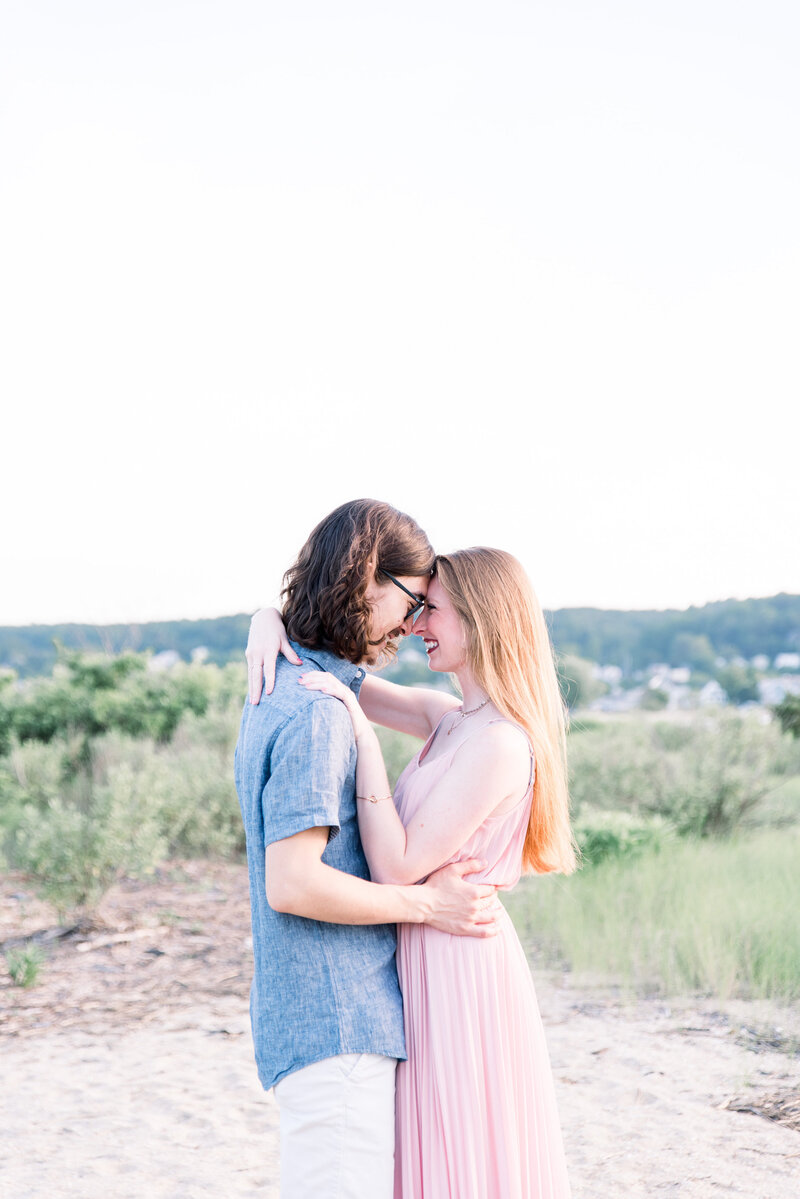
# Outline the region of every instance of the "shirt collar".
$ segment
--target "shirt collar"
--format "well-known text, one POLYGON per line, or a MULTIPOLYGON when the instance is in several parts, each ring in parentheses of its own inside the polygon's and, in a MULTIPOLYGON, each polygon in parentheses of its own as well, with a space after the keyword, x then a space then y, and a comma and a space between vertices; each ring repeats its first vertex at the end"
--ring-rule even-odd
POLYGON ((341 682, 358 694, 365 675, 363 667, 353 664, 346 660, 338 657, 329 650, 314 648, 313 649, 291 642, 292 646, 302 660, 304 665, 310 661, 319 669, 331 673, 341 682))

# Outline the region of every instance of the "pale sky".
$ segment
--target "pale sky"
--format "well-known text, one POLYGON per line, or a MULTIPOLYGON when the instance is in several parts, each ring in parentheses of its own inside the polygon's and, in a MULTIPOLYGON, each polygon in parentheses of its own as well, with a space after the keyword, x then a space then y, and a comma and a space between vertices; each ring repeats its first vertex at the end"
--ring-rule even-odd
POLYGON ((343 500, 371 494, 414 514, 440 550, 490 543, 520 556, 545 606, 680 607, 709 600, 800 591, 798 542, 800 102, 800 10, 792 0, 536 0, 276 3, 258 0, 5 0, 0 19, 0 502, 3 518, 0 624, 205 617, 251 609, 275 597, 281 574, 317 519, 343 500))

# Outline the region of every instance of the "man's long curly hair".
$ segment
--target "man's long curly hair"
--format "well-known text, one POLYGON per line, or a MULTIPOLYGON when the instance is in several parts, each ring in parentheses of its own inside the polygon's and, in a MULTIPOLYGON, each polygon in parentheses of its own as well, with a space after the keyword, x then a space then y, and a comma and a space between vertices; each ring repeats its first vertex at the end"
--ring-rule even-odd
POLYGON ((373 578, 379 583, 388 581, 383 573, 409 577, 429 575, 434 561, 434 552, 424 532, 413 519, 385 503, 369 499, 359 499, 341 505, 316 526, 300 551, 296 561, 285 574, 282 592, 284 621, 289 637, 300 645, 310 648, 324 648, 355 664, 369 659, 374 651, 369 639, 370 611, 365 592, 373 578))

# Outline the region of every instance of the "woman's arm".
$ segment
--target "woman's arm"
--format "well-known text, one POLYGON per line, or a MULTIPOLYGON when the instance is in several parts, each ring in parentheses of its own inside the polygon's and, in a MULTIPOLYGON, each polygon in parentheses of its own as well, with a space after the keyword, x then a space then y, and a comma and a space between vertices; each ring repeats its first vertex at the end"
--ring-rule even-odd
POLYGON ((358 802, 359 830, 373 881, 406 885, 426 877, 457 853, 490 814, 519 801, 527 788, 530 769, 529 751, 521 734, 510 725, 493 725, 466 740, 454 755, 448 770, 440 778, 407 826, 403 826, 388 790, 372 790, 374 784, 382 785, 386 776, 379 744, 371 726, 358 736, 357 796, 375 796, 376 803, 364 798, 358 802))
POLYGON ((423 739, 427 739, 446 712, 458 707, 460 703, 456 697, 434 689, 398 685, 372 675, 367 675, 362 684, 359 697, 359 703, 369 721, 423 739))
POLYGON ((352 719, 358 753, 356 783, 359 830, 373 881, 405 885, 425 877, 453 857, 486 818, 506 801, 515 802, 521 798, 529 781, 530 759, 527 744, 519 730, 506 723, 491 725, 463 743, 454 756, 449 770, 432 790, 406 829, 403 825, 393 803, 380 747, 375 732, 351 691, 332 676, 321 672, 310 672, 301 678, 304 685, 342 699, 352 719))

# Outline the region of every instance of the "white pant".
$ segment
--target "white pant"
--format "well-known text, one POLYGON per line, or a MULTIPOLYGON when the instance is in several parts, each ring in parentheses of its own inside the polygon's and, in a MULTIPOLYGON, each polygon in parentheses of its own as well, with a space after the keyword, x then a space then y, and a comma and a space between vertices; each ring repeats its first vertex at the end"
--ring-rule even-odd
POLYGON ((394 1170, 395 1059, 371 1054, 334 1056, 289 1074, 273 1088, 280 1111, 281 1154, 281 1199, 392 1199, 394 1170))

